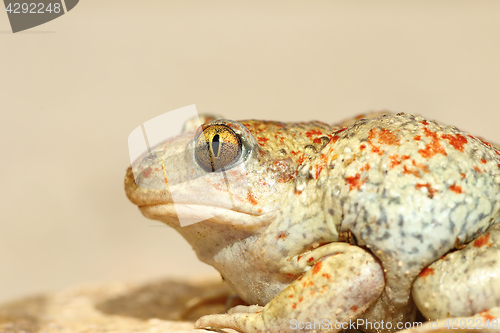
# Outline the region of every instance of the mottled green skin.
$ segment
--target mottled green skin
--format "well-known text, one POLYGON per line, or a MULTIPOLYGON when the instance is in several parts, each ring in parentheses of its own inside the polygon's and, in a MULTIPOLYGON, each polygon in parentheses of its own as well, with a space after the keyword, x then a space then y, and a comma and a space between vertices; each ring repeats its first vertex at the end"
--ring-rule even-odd
MULTIPOLYGON (((208 326, 229 327, 244 331, 289 331, 291 318, 305 323, 328 318, 341 322, 363 318, 372 322, 390 321, 394 332, 397 322, 414 321, 417 307, 429 318, 436 318, 445 313, 449 316, 467 316, 500 306, 500 292, 495 288, 491 301, 482 308, 465 304, 456 313, 442 297, 434 297, 431 309, 418 294, 440 293, 440 284, 428 279, 426 267, 460 245, 486 234, 496 235, 496 229, 487 230, 500 221, 500 152, 489 144, 451 127, 410 115, 398 114, 360 120, 349 127, 331 126, 319 122, 301 123, 286 123, 255 121, 217 121, 232 127, 246 146, 241 162, 227 171, 227 178, 243 180, 229 191, 234 204, 232 209, 217 207, 217 197, 228 190, 216 175, 210 180, 198 178, 202 173, 192 154, 192 134, 184 134, 154 148, 155 161, 149 166, 136 166, 137 182, 142 188, 135 184, 131 169, 126 175, 126 190, 131 201, 138 205, 145 216, 162 221, 177 229, 193 247, 201 260, 215 267, 241 298, 260 307, 236 308, 232 314, 204 317, 196 324, 200 327, 208 326), (194 216, 198 207, 212 210, 219 216, 181 228, 177 221, 170 193, 177 193, 175 209, 191 209, 194 216), (176 150, 175 164, 179 171, 168 183, 168 189, 154 190, 166 182, 160 161, 176 150), (196 188, 209 188, 210 195, 200 195, 196 188), (413 289, 416 304, 410 295, 415 278, 419 287, 413 289)), ((488 263, 492 265, 490 279, 476 285, 479 289, 500 283, 500 263, 494 260, 498 254, 496 246, 481 246, 484 255, 458 263, 464 270, 488 263)), ((470 279, 476 278, 479 271, 470 270, 470 279)), ((458 296, 467 292, 465 287, 455 291, 458 296)), ((435 267, 436 276, 446 268, 435 267)))

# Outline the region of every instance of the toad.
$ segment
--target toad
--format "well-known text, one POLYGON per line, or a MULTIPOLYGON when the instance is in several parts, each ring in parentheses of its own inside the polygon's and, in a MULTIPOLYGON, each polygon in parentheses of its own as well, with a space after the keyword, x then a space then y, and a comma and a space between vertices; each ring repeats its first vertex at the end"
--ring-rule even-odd
POLYGON ((414 322, 418 311, 427 319, 470 317, 482 313, 497 324, 500 302, 500 151, 490 143, 452 127, 417 116, 400 113, 362 116, 339 125, 329 125, 318 121, 298 123, 250 120, 237 122, 223 119, 211 120, 197 129, 186 126, 183 134, 159 144, 128 169, 125 181, 126 194, 146 217, 163 222, 177 230, 192 246, 200 260, 216 268, 223 278, 249 306, 237 306, 225 314, 203 316, 195 326, 231 328, 243 332, 286 332, 298 329, 339 331, 352 321, 362 323, 355 328, 370 332, 400 330, 402 323, 414 322), (181 213, 192 220, 190 225, 181 226, 178 219, 181 213))

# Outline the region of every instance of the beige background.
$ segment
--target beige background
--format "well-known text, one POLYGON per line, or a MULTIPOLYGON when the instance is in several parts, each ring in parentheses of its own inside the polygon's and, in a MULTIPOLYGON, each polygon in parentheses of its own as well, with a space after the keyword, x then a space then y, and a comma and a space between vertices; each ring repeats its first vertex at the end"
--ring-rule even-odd
POLYGON ((358 113, 385 108, 399 112, 418 113, 453 125, 500 143, 500 1, 492 1, 181 1, 83 0, 75 9, 58 19, 22 33, 11 34, 6 12, 0 12, 0 136, 1 140, 0 189, 0 301, 37 292, 54 290, 77 284, 114 280, 138 281, 171 275, 193 276, 215 272, 209 267, 198 262, 189 245, 169 228, 145 219, 123 194, 123 179, 128 163, 127 136, 137 126, 159 114, 194 103, 200 112, 218 112, 235 119, 248 118, 337 121, 358 113))

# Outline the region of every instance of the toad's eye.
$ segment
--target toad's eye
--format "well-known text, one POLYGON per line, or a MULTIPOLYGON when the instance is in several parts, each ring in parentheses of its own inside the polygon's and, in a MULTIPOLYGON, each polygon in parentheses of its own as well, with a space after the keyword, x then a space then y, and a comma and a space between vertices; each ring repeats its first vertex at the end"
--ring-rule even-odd
POLYGON ((242 145, 240 137, 230 128, 228 126, 220 124, 214 124, 203 128, 195 139, 195 157, 198 164, 207 172, 212 172, 220 170, 224 168, 228 168, 238 161, 241 156, 242 150, 242 145))

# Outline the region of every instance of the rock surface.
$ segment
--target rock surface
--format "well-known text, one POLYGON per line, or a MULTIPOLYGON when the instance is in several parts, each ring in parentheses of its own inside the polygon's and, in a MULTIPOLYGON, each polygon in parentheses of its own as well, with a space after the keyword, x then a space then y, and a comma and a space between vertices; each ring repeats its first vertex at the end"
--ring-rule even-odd
MULTIPOLYGON (((98 285, 77 287, 51 294, 34 296, 0 305, 0 333, 153 333, 183 332, 187 333, 204 332, 237 333, 236 331, 228 329, 199 330, 194 328, 194 321, 204 315, 224 312, 227 298, 232 295, 230 289, 218 279, 204 279, 184 281, 169 279, 143 284, 136 284, 117 282, 98 285)), ((400 333, 428 333, 449 332, 448 328, 442 327, 445 321, 440 320, 440 328, 431 330, 425 323, 420 329, 401 330, 400 333)), ((475 315, 475 319, 500 318, 500 307, 475 315)), ((483 332, 500 333, 500 328, 483 332)), ((459 329, 454 333, 476 331, 459 329)))
MULTIPOLYGON (((34 296, 0 305, 0 332, 5 333, 23 332, 28 333, 81 333, 119 332, 123 333, 134 332, 156 333, 179 332, 210 332, 206 330, 194 330, 194 321, 202 315, 225 312, 224 301, 231 293, 228 287, 219 281, 211 279, 184 281, 170 279, 153 282, 141 285, 119 282, 79 287, 51 294, 34 296)), ((230 329, 223 332, 235 332, 230 329)))

